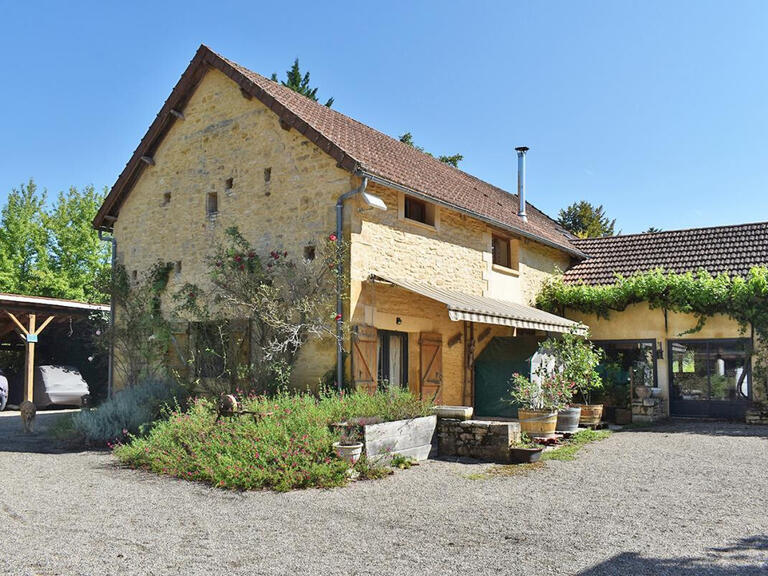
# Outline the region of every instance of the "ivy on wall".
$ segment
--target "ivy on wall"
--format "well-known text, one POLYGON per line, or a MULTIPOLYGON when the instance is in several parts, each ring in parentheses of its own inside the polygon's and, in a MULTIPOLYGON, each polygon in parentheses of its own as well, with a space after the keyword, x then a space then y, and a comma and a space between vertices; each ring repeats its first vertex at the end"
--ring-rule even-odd
POLYGON ((753 267, 745 278, 729 276, 725 274, 714 276, 705 271, 684 274, 666 273, 662 270, 640 273, 627 277, 617 276, 615 284, 594 286, 583 284, 566 284, 561 277, 555 277, 545 284, 537 297, 537 307, 559 314, 565 309, 571 309, 608 318, 611 312, 625 310, 631 304, 647 302, 651 309, 661 309, 694 315, 698 321, 692 332, 700 330, 708 318, 716 314, 726 315, 737 321, 744 330, 751 325, 761 339, 768 340, 768 267, 753 267))

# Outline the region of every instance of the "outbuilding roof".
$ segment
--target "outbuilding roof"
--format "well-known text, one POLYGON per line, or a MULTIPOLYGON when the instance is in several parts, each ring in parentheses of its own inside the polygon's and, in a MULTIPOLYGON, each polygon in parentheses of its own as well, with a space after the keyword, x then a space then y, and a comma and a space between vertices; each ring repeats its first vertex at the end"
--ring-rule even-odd
POLYGON ((574 244, 589 256, 564 273, 565 282, 597 285, 614 283, 618 274, 625 277, 638 272, 646 272, 658 269, 675 273, 695 272, 705 270, 713 275, 724 273, 733 276, 745 276, 753 266, 768 266, 768 221, 747 224, 702 228, 573 240, 574 244))
POLYGON ((225 58, 202 45, 186 70, 105 200, 94 221, 94 227, 109 230, 117 216, 121 204, 145 166, 142 157, 150 157, 183 108, 197 84, 209 68, 218 69, 238 84, 244 96, 256 98, 278 115, 284 128, 295 129, 337 160, 339 166, 356 174, 374 176, 383 184, 391 183, 510 231, 560 249, 579 257, 584 256, 571 242, 572 236, 554 221, 532 205, 527 204, 527 223, 518 216, 518 197, 443 162, 330 108, 316 102, 225 58))

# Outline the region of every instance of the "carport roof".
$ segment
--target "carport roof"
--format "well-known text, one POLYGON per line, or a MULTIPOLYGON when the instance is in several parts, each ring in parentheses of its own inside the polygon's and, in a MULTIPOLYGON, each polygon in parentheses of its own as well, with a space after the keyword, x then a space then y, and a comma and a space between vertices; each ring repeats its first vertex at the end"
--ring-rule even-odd
POLYGON ((0 293, 0 309, 13 309, 33 312, 37 311, 46 312, 60 312, 65 311, 71 313, 85 313, 97 311, 108 312, 110 309, 109 305, 94 304, 71 300, 54 298, 20 295, 16 294, 0 293))
POLYGON ((581 334, 585 329, 584 325, 550 313, 525 305, 481 296, 477 296, 427 285, 408 280, 389 278, 378 275, 371 275, 371 281, 384 281, 442 303, 447 306, 450 319, 454 321, 468 321, 480 323, 510 326, 523 329, 541 330, 549 332, 567 332, 572 329, 581 334))

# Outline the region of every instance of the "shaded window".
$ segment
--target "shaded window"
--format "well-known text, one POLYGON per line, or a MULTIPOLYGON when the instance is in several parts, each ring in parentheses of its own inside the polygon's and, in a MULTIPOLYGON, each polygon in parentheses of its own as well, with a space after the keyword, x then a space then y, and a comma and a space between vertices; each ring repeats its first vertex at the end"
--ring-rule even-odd
POLYGON ((227 178, 225 182, 225 189, 226 191, 230 191, 233 187, 233 178, 229 177, 231 178, 227 178))
POLYGON ((165 192, 163 195, 163 199, 162 206, 165 206, 171 203, 171 192, 165 192))
POLYGON ((607 407, 630 408, 630 385, 654 387, 657 385, 656 353, 655 340, 614 340, 612 341, 594 341, 595 345, 602 349, 605 355, 597 369, 603 383, 603 388, 594 394, 592 400, 604 403, 607 407))
POLYGON ((303 255, 304 259, 310 261, 314 260, 316 255, 316 251, 315 246, 311 245, 309 245, 304 247, 303 251, 303 255))
POLYGON ((492 248, 493 264, 507 268, 512 268, 511 264, 510 239, 494 235, 492 238, 492 248))
POLYGON ((269 167, 264 169, 264 181, 266 182, 270 182, 271 178, 271 167, 269 167))
POLYGON ((404 217, 408 219, 429 225, 434 227, 435 221, 435 206, 413 197, 405 196, 404 201, 404 217))
POLYGON ((377 353, 378 357, 378 381, 380 387, 408 388, 408 333, 381 330, 378 333, 377 353))
POLYGON ((182 271, 182 261, 176 261, 174 267, 175 273, 177 276, 181 275, 182 271))
POLYGON ((206 205, 206 212, 208 216, 215 216, 218 212, 218 194, 215 192, 211 192, 207 194, 206 205))

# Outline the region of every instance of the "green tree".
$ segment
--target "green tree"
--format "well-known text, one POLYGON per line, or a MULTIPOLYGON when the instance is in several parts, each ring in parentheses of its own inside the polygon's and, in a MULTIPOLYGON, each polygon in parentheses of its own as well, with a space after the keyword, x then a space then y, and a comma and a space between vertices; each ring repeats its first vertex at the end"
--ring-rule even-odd
POLYGON ((644 233, 648 234, 653 233, 658 233, 664 231, 660 228, 654 227, 655 226, 650 226, 644 233))
MULTIPOLYGON (((299 59, 296 58, 291 68, 286 71, 286 80, 280 82, 282 85, 317 102, 318 100, 317 93, 318 87, 310 88, 310 74, 308 71, 302 76, 299 64, 299 59)), ((330 108, 334 102, 334 98, 332 97, 326 101, 325 106, 330 108)), ((271 78, 273 82, 278 82, 277 74, 273 73, 271 78)))
POLYGON ((0 211, 0 292, 5 292, 102 302, 108 300, 108 296, 96 288, 98 278, 109 273, 109 245, 98 240, 98 234, 91 226, 91 221, 103 199, 104 193, 97 192, 92 186, 79 190, 73 187, 66 193, 60 193, 52 206, 48 207, 46 191, 39 192, 35 182, 31 180, 10 192, 5 206, 0 211))
MULTIPOLYGON (((453 166, 457 168, 459 163, 464 158, 462 154, 457 153, 452 155, 441 155, 437 156, 437 159, 442 162, 453 166)), ((430 153, 425 151, 424 148, 419 146, 414 143, 412 135, 409 131, 399 137, 400 142, 408 145, 430 156, 434 156, 430 153)))
POLYGON ((572 204, 565 209, 559 211, 558 223, 576 236, 582 238, 588 238, 610 236, 615 235, 615 219, 611 220, 606 216, 602 205, 596 207, 590 203, 585 201, 581 201, 572 204))
POLYGON ((43 295, 44 290, 41 285, 47 283, 48 269, 47 247, 48 237, 43 220, 46 193, 39 193, 34 182, 31 178, 27 184, 23 184, 17 189, 12 189, 5 205, 0 212, 0 292, 5 292, 43 295))
POLYGON ((63 284, 62 292, 69 298, 88 301, 106 301, 105 294, 97 289, 97 279, 110 272, 110 248, 108 244, 100 240, 91 223, 103 200, 105 192, 97 192, 93 186, 87 186, 81 190, 72 187, 66 192, 59 193, 57 201, 45 215, 44 222, 49 234, 48 254, 49 268, 60 280, 63 284))

